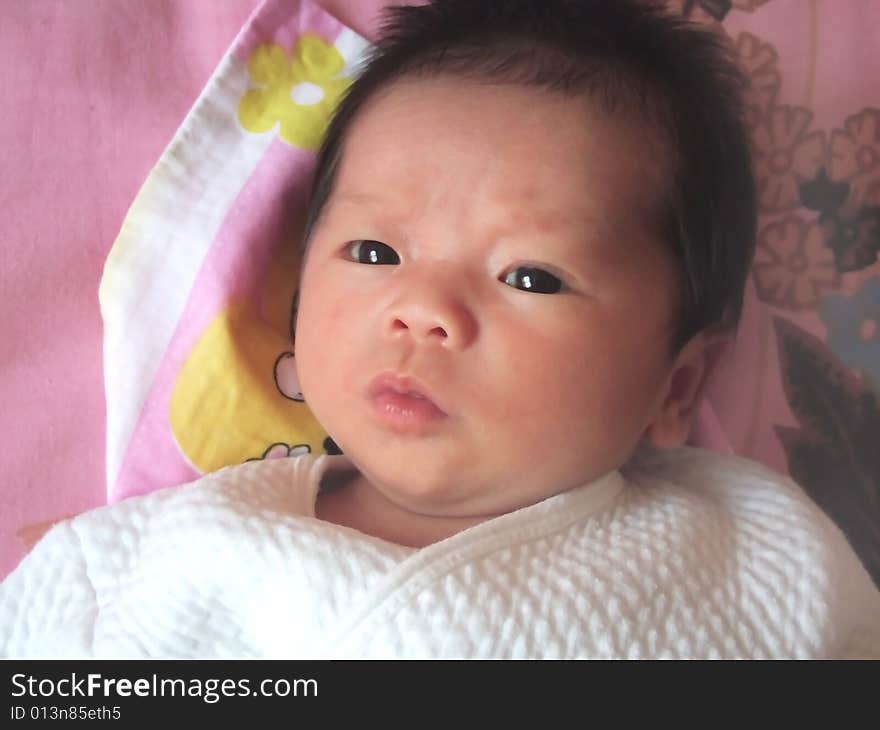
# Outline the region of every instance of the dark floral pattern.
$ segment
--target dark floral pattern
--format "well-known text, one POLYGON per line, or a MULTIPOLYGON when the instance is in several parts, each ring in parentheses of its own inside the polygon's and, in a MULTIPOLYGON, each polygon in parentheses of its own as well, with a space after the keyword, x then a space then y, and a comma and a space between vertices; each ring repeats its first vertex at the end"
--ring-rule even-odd
POLYGON ((826 247, 822 230, 815 224, 809 224, 796 217, 788 217, 782 221, 765 227, 760 234, 752 271, 754 281, 759 298, 777 307, 792 310, 801 310, 815 307, 821 300, 822 296, 836 289, 839 284, 840 277, 835 267, 834 256, 826 247))
POLYGON ((671 5, 676 8, 687 18, 693 20, 709 20, 720 23, 724 20, 732 9, 747 12, 752 12, 770 0, 671 0, 671 5))
POLYGON ((826 152, 826 134, 822 131, 810 131, 813 113, 805 108, 781 106, 773 108, 767 118, 759 122, 753 130, 754 166, 761 210, 767 212, 779 212, 792 210, 800 205, 799 186, 805 182, 815 177, 824 164, 826 152))
POLYGON ((828 176, 824 166, 818 172, 815 178, 802 184, 800 188, 800 197, 803 206, 811 210, 819 212, 825 217, 835 215, 846 201, 849 194, 849 185, 845 183, 835 183, 828 176))
POLYGON ((843 128, 834 130, 831 135, 828 165, 830 177, 836 181, 848 182, 850 189, 850 204, 855 208, 866 206, 880 206, 880 109, 868 108, 846 119, 843 128))
POLYGON ((877 261, 880 250, 880 206, 870 207, 863 207, 854 212, 847 206, 835 215, 821 217, 820 221, 828 248, 834 253, 836 269, 843 273, 866 269, 877 261))
POLYGON ((708 16, 711 20, 719 22, 723 21, 732 6, 732 0, 681 0, 681 11, 684 16, 690 19, 703 19, 698 16, 702 15, 708 16))
MULTIPOLYGON (((798 426, 776 424, 774 430, 785 453, 790 474, 840 526, 880 587, 880 329, 880 276, 871 273, 880 255, 880 109, 871 107, 842 118, 841 128, 816 128, 811 108, 784 104, 784 62, 774 45, 748 32, 740 32, 731 43, 750 82, 746 98, 746 122, 752 135, 753 163, 759 197, 759 230, 752 279, 759 298, 774 309, 795 312, 806 322, 815 311, 828 332, 808 332, 787 319, 775 318, 780 373, 790 413, 777 416, 798 426)), ((733 0, 726 2, 674 0, 673 5, 690 19, 706 22, 720 33, 731 11, 755 12, 770 0, 733 0)), ((816 13, 816 8, 805 3, 803 12, 816 13)))
POLYGON ((820 316, 828 329, 828 343, 831 349, 846 365, 860 373, 876 389, 880 390, 880 276, 874 276, 866 281, 858 292, 850 296, 842 294, 830 296, 823 301, 819 309, 820 316))
POLYGON ((800 186, 800 194, 803 205, 809 209, 819 212, 819 224, 822 230, 826 246, 833 252, 836 270, 843 273, 865 269, 876 261, 880 250, 880 206, 862 206, 857 208, 851 200, 849 183, 832 181, 822 168, 815 179, 800 186))
POLYGON ((762 120, 766 118, 776 101, 781 84, 781 77, 778 67, 778 53, 774 47, 749 33, 743 32, 736 37, 735 50, 743 72, 748 76, 749 84, 746 101, 746 120, 749 127, 754 128, 762 120))
POLYGON ((790 408, 798 422, 798 427, 776 426, 775 430, 787 455, 790 474, 843 530, 875 581, 880 587, 880 434, 880 407, 877 396, 868 386, 835 358, 821 340, 784 319, 776 318, 775 325, 783 385, 790 408))
POLYGON ((752 12, 769 1, 770 0, 733 0, 733 7, 738 10, 748 12, 752 12))

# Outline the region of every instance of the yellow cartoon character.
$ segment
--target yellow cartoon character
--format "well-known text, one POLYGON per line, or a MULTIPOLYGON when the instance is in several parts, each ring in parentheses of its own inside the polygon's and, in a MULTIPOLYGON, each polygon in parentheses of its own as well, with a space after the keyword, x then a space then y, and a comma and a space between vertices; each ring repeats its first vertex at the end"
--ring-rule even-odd
POLYGON ((306 452, 321 453, 327 449, 327 435, 311 414, 302 399, 294 368, 289 335, 290 306, 297 281, 298 260, 295 243, 280 241, 270 266, 260 310, 250 301, 242 299, 230 303, 206 329, 179 372, 171 398, 170 421, 175 440, 188 461, 202 473, 253 459, 295 455, 306 452))

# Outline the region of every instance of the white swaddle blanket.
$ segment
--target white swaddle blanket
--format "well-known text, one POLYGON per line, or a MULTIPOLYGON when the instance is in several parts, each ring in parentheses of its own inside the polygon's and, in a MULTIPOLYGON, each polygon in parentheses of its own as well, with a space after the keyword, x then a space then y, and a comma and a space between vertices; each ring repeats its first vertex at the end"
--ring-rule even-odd
POLYGON ((304 457, 255 462, 223 470, 198 481, 93 511, 55 527, 0 588, 0 656, 193 657, 876 657, 880 651, 880 596, 838 529, 792 484, 751 462, 692 449, 642 454, 636 462, 593 483, 483 523, 422 549, 406 548, 313 518, 319 481, 326 470, 351 468, 345 457, 304 457))

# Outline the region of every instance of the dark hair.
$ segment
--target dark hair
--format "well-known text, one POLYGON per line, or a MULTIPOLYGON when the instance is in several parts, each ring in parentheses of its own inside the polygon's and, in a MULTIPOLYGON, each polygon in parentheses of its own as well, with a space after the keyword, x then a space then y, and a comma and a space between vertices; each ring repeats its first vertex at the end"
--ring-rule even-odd
POLYGON ((756 203, 747 136, 742 119, 743 77, 719 36, 670 13, 661 3, 648 0, 435 0, 430 5, 387 8, 382 31, 364 67, 337 108, 319 152, 305 226, 305 245, 332 191, 348 130, 366 101, 401 78, 450 76, 490 83, 510 83, 552 90, 568 96, 588 94, 611 112, 636 111, 659 132, 658 138, 667 144, 671 168, 668 189, 663 191, 662 235, 680 262, 682 285, 680 315, 672 343, 676 351, 699 331, 715 323, 733 329, 739 320, 755 239, 756 203))

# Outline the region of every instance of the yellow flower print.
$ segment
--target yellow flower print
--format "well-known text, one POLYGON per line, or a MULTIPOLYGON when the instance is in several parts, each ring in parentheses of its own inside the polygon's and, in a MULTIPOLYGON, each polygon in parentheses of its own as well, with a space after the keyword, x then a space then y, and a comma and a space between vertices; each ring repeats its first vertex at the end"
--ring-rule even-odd
POLYGON ((336 48, 314 35, 303 35, 299 39, 290 56, 279 46, 271 43, 258 46, 251 56, 248 66, 250 78, 259 87, 249 89, 242 98, 238 110, 238 119, 243 128, 254 133, 266 133, 280 123, 280 137, 291 146, 314 151, 320 144, 329 118, 338 101, 350 82, 348 78, 338 76, 345 66, 345 60, 336 48))

